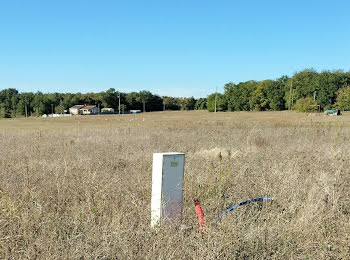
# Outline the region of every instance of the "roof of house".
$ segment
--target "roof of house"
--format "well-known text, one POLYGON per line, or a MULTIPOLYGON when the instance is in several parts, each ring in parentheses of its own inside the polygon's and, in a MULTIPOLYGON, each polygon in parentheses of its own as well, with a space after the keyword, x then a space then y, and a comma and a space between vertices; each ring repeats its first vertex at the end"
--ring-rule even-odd
POLYGON ((84 106, 81 108, 79 109, 81 109, 87 110, 92 109, 97 107, 94 105, 86 105, 88 106, 84 106))
POLYGON ((86 105, 73 105, 75 106, 71 107, 71 109, 76 109, 74 108, 79 109, 85 106, 86 105))
POLYGON ((74 106, 69 109, 80 109, 89 110, 97 107, 94 105, 74 105, 74 106))

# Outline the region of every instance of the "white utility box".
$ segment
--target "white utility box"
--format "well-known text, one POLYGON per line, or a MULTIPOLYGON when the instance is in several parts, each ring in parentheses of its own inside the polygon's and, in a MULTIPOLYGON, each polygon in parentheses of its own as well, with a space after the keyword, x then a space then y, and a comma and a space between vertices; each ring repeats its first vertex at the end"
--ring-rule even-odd
POLYGON ((151 226, 153 227, 162 222, 162 220, 178 221, 180 223, 182 212, 183 186, 184 173, 185 153, 153 153, 152 183, 151 216, 151 226))

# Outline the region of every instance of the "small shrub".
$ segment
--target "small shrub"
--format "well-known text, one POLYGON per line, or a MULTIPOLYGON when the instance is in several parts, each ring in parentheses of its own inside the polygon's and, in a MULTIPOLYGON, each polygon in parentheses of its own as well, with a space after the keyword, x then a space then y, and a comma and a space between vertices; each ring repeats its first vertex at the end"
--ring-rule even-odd
POLYGON ((313 98, 309 97, 305 98, 298 99, 294 107, 296 111, 301 112, 308 112, 317 111, 317 103, 313 98))

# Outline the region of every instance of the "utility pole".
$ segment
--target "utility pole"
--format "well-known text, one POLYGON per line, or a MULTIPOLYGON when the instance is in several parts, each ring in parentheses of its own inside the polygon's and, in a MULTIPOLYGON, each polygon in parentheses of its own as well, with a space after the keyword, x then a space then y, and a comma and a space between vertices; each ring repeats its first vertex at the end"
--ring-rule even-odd
POLYGON ((216 85, 216 89, 215 100, 215 114, 217 110, 217 87, 216 85))
POLYGON ((145 107, 145 101, 143 101, 143 112, 146 112, 145 107))
POLYGON ((51 104, 52 115, 53 117, 53 104, 51 104))
POLYGON ((292 89, 292 98, 291 109, 292 111, 292 107, 294 102, 294 90, 296 89, 292 89))

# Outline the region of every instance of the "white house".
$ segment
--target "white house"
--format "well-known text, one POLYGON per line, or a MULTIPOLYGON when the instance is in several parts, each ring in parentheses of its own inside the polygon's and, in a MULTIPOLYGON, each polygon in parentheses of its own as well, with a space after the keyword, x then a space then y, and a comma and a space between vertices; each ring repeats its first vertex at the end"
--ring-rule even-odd
POLYGON ((76 115, 81 114, 79 110, 81 110, 79 109, 85 106, 83 105, 76 105, 70 108, 69 109, 69 113, 73 115, 76 115))
POLYGON ((101 112, 104 113, 114 113, 114 109, 112 108, 102 108, 101 112))
POLYGON ((141 113, 141 110, 130 110, 130 114, 136 114, 141 113))
POLYGON ((76 105, 70 108, 69 109, 70 114, 75 115, 83 115, 98 114, 99 110, 98 109, 95 105, 76 105))
POLYGON ((79 109, 82 113, 81 114, 85 115, 94 114, 98 114, 98 108, 94 105, 89 105, 85 106, 79 109))

